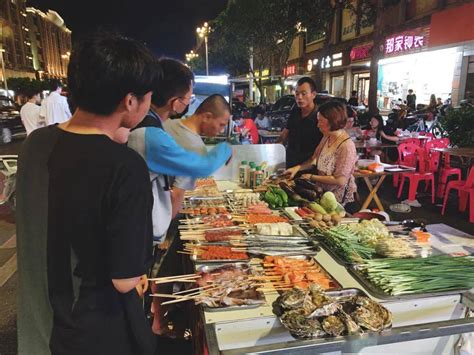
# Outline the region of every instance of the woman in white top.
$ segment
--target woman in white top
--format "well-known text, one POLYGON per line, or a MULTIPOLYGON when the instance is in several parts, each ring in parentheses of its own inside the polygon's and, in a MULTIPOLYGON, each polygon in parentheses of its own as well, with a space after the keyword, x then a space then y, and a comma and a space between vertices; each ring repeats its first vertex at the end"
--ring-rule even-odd
POLYGON ((27 135, 28 135, 34 130, 42 126, 42 123, 40 117, 40 106, 38 106, 40 99, 40 93, 33 91, 27 94, 28 102, 21 107, 20 114, 23 125, 25 126, 27 135))

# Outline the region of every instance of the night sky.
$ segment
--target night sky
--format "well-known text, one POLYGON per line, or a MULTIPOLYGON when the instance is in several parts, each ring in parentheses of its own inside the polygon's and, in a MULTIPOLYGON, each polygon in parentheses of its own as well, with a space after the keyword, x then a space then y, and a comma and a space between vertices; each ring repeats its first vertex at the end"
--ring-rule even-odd
POLYGON ((27 0, 27 6, 33 6, 44 11, 51 9, 57 11, 64 20, 66 25, 72 30, 73 40, 82 34, 97 28, 116 30, 123 34, 145 42, 156 55, 173 57, 183 60, 185 53, 190 51, 195 46, 196 32, 196 27, 202 26, 204 22, 214 19, 226 6, 228 0, 114 0, 27 0))

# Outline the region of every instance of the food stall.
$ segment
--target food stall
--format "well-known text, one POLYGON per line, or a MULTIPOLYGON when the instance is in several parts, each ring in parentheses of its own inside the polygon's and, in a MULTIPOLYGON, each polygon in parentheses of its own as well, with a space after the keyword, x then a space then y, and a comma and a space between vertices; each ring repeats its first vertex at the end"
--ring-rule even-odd
MULTIPOLYGON (((347 215, 340 206, 332 202, 329 194, 319 191, 314 202, 301 204, 293 190, 297 185, 273 173, 284 167, 285 155, 282 145, 233 146, 233 159, 210 179, 206 179, 187 197, 183 211, 186 217, 181 220, 177 231, 184 248, 181 252, 188 262, 188 274, 179 279, 189 286, 171 295, 154 295, 171 298, 170 302, 193 301, 199 305, 194 308, 196 321, 193 331, 196 353, 223 354, 241 354, 382 353, 451 354, 456 346, 473 351, 467 339, 474 330, 474 318, 470 315, 474 305, 474 286, 473 265, 474 237, 442 224, 421 225, 412 230, 413 225, 377 220, 360 221, 347 215), (243 160, 261 163, 269 177, 265 183, 252 189, 242 188, 246 181, 241 169, 243 160)), ((299 181, 300 185, 310 189, 306 182, 299 181)))

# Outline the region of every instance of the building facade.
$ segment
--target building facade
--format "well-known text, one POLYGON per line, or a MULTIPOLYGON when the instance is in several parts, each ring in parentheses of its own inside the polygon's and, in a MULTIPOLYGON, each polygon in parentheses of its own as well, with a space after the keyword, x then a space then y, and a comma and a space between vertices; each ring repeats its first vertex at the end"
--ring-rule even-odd
MULTIPOLYGON (((432 94, 445 100, 451 98, 454 105, 458 104, 460 100, 474 97, 474 23, 471 19, 474 15, 474 1, 452 0, 399 0, 384 8, 383 14, 378 14, 378 20, 372 25, 364 27, 360 20, 349 9, 340 9, 335 15, 331 32, 328 39, 325 33, 301 33, 295 41, 290 58, 281 73, 289 87, 301 76, 311 76, 318 85, 318 89, 340 97, 349 98, 352 90, 356 91, 360 102, 367 105, 370 99, 376 101, 378 109, 390 109, 394 102, 405 99, 409 89, 414 90, 417 96, 417 102, 427 104, 432 94), (369 98, 369 91, 372 82, 377 88, 369 98), (370 78, 375 71, 377 78, 370 78)), ((353 0, 353 6, 357 8, 357 0, 353 0)))
POLYGON ((26 7, 26 0, 0 0, 0 63, 3 56, 4 70, 0 67, 0 80, 3 84, 4 78, 20 77, 39 78, 67 78, 67 67, 71 50, 71 31, 65 26, 64 21, 56 11, 49 10, 45 13, 32 7, 26 7))
POLYGON ((25 0, 0 0, 0 49, 4 59, 5 73, 1 71, 0 75, 2 83, 4 79, 3 76, 10 77, 26 77, 35 78, 35 73, 33 66, 33 59, 31 49, 31 43, 29 37, 29 30, 27 20, 26 7, 25 0))
POLYGON ((64 21, 57 12, 50 10, 46 13, 31 7, 26 8, 31 45, 34 69, 39 73, 40 78, 65 78, 67 75, 67 67, 72 46, 71 39, 71 31, 65 26, 64 21))

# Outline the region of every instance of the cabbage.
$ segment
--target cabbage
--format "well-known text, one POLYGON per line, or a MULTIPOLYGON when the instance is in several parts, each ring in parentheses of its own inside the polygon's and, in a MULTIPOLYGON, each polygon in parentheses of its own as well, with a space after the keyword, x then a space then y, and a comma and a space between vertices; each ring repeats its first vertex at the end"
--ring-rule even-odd
POLYGON ((320 203, 323 208, 329 213, 335 211, 338 205, 337 201, 334 194, 332 192, 328 191, 321 196, 320 203))

